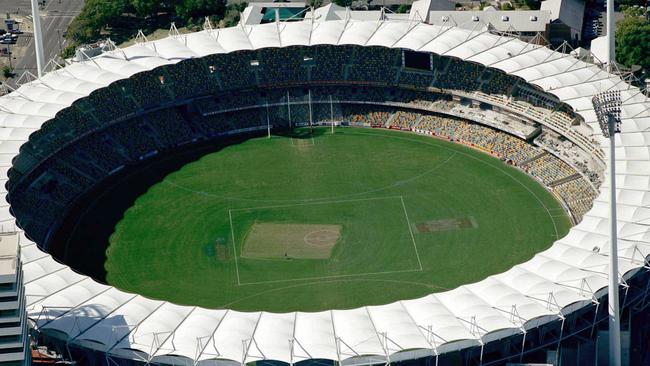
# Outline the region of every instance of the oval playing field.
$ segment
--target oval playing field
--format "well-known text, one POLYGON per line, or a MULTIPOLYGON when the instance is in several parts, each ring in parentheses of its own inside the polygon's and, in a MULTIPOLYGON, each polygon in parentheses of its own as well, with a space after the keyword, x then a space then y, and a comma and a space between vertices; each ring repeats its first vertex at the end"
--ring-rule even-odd
POLYGON ((386 303, 441 292, 505 270, 532 257, 567 232, 571 223, 559 203, 532 178, 496 159, 464 146, 414 134, 381 130, 337 128, 334 134, 327 128, 319 128, 311 135, 304 129, 293 135, 257 138, 226 147, 172 173, 136 201, 116 227, 107 252, 107 281, 114 286, 154 298, 207 307, 284 312, 297 310, 312 311, 386 303))

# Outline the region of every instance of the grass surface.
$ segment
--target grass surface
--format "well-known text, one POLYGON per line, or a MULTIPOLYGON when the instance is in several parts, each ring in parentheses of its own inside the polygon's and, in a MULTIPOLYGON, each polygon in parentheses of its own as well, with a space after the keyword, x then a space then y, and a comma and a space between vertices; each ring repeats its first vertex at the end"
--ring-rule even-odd
POLYGON ((570 222, 557 201, 539 184, 523 173, 487 155, 459 145, 414 134, 382 130, 339 128, 333 136, 327 128, 317 129, 313 138, 280 136, 252 139, 206 156, 171 174, 140 197, 119 223, 110 239, 106 265, 108 282, 120 288, 154 298, 207 307, 281 312, 297 310, 307 311, 381 304, 447 290, 503 271, 530 258, 567 232, 570 222), (337 225, 341 227, 340 237, 328 259, 242 258, 242 250, 248 234, 255 223, 295 225, 337 225), (450 220, 472 220, 473 225, 443 225, 441 230, 422 232, 416 228, 450 220))

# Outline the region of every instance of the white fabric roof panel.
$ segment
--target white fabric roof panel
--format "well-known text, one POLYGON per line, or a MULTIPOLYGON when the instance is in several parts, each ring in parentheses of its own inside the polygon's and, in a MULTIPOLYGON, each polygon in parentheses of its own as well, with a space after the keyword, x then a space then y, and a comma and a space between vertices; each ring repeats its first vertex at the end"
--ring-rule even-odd
POLYGON ((232 28, 220 29, 218 32, 217 40, 222 47, 227 52, 242 50, 253 49, 248 37, 247 32, 243 27, 237 26, 232 28))
POLYGON ((251 345, 250 341, 253 337, 258 321, 263 313, 246 313, 233 311, 229 311, 224 317, 215 331, 212 337, 212 342, 208 343, 203 352, 198 359, 201 360, 213 358, 221 358, 241 362, 245 351, 247 351, 251 345), (244 343, 246 343, 246 349, 244 349, 244 343))
MULTIPOLYGON (((368 355, 382 357, 408 349, 449 351, 519 332, 524 328, 557 318, 560 313, 591 304, 594 294, 606 288, 607 254, 607 194, 601 194, 584 220, 547 250, 505 272, 453 290, 385 305, 310 313, 249 313, 182 306, 149 299, 97 283, 57 262, 23 237, 21 241, 29 315, 33 318, 43 315, 36 326, 64 336, 81 345, 123 356, 160 359, 171 356, 203 361, 218 358, 237 362, 270 359, 288 362, 314 358, 336 359, 340 356, 343 360, 368 355), (517 311, 516 317, 511 313, 513 306, 517 311)), ((473 61, 522 77, 574 107, 595 130, 595 137, 600 140, 590 99, 591 95, 607 88, 629 89, 617 76, 611 76, 570 56, 517 40, 491 35, 484 29, 471 30, 395 21, 364 21, 352 20, 310 21, 235 27, 201 32, 139 44, 106 53, 91 61, 57 70, 19 88, 18 92, 0 98, 0 168, 6 173, 12 157, 29 134, 71 103, 110 83, 159 66, 173 64, 185 59, 241 50, 300 45, 339 44, 376 45, 428 51, 473 61)), ((650 242, 650 228, 637 224, 650 218, 650 182, 650 134, 643 130, 650 127, 650 102, 635 89, 623 91, 624 133, 617 138, 619 220, 619 232, 627 238, 620 242, 621 272, 631 273, 641 266, 650 248, 635 249, 635 242, 650 242)), ((0 221, 7 216, 6 206, 0 206, 0 221)))
POLYGON ((295 313, 276 314, 263 312, 258 321, 252 343, 249 348, 247 362, 258 360, 271 359, 291 359, 291 346, 290 342, 293 338, 293 334, 295 318, 295 313))
POLYGON ((164 303, 143 321, 138 324, 137 328, 113 347, 110 354, 131 354, 132 349, 148 349, 155 351, 161 342, 169 336, 193 309, 191 307, 175 305, 170 303, 164 303))
POLYGON ((91 298, 55 319, 44 325, 39 329, 44 330, 53 330, 65 334, 69 339, 73 339, 103 319, 109 316, 118 308, 123 304, 136 296, 132 294, 128 294, 111 287, 107 291, 103 292, 96 296, 91 298))
POLYGON ((58 70, 44 75, 41 79, 43 84, 52 88, 58 90, 87 95, 93 91, 103 86, 105 86, 97 82, 91 82, 84 79, 81 79, 75 75, 69 74, 62 70, 58 70))
POLYGON ((155 42, 155 50, 158 55, 164 59, 166 59, 175 63, 182 60, 197 57, 198 55, 186 46, 184 40, 184 36, 176 36, 174 37, 168 37, 161 40, 155 42))
POLYGON ((470 59, 471 57, 487 50, 500 39, 498 38, 500 37, 487 33, 474 32, 469 34, 468 38, 460 43, 459 45, 445 53, 445 55, 451 56, 470 61, 475 61, 470 59))
POLYGON ((83 344, 86 347, 104 352, 109 351, 122 339, 129 336, 132 330, 136 329, 146 319, 156 312, 157 309, 166 303, 160 301, 156 301, 139 296, 135 296, 120 307, 113 313, 92 325, 89 329, 75 337, 74 342, 83 344))
POLYGON ((56 104, 31 101, 21 97, 14 97, 13 92, 10 97, 0 98, 0 107, 13 113, 20 114, 20 111, 24 111, 23 113, 35 116, 49 117, 51 118, 55 116, 58 111, 66 107, 67 106, 56 104))
POLYGON ((38 128, 46 121, 51 119, 47 117, 26 115, 22 114, 18 115, 4 111, 0 108, 0 127, 19 127, 38 128))
POLYGON ((391 47, 405 35, 409 32, 409 28, 415 26, 408 23, 398 22, 383 22, 371 37, 364 43, 368 46, 378 46, 391 47))
POLYGON ((329 310, 324 312, 310 313, 297 312, 296 317, 296 324, 294 337, 299 346, 294 348, 295 357, 296 356, 303 360, 308 359, 336 359, 337 355, 336 335, 334 331, 332 320, 332 315, 329 310))
POLYGON ((278 25, 274 23, 267 23, 251 27, 246 27, 246 33, 248 34, 248 38, 253 49, 256 49, 272 47, 281 47, 280 38, 280 34, 278 31, 278 25))
POLYGON ((282 42, 282 46, 287 47, 287 46, 302 45, 309 43, 309 39, 311 35, 312 27, 309 22, 290 22, 288 23, 282 23, 279 25, 280 33, 280 37, 282 42))
POLYGON ((381 23, 375 22, 352 22, 348 24, 339 40, 339 44, 364 45, 376 31, 381 23))
POLYGON ((148 69, 134 62, 129 62, 126 58, 127 56, 119 50, 115 50, 117 51, 104 53, 98 57, 94 58, 94 61, 103 69, 122 76, 125 77, 129 77, 137 73, 148 70, 148 69))
POLYGON ((409 30, 409 32, 402 36, 400 40, 393 45, 393 47, 404 48, 408 49, 419 50, 434 39, 436 35, 444 31, 444 30, 439 27, 432 26, 426 25, 422 23, 418 23, 418 24, 409 30), (431 27, 436 30, 433 33, 431 27))
POLYGON ((40 102, 57 104, 69 106, 76 100, 86 96, 82 94, 70 92, 69 91, 53 90, 44 85, 32 84, 26 85, 20 88, 19 93, 29 99, 40 102))
POLYGON ((384 350, 380 341, 379 335, 376 331, 368 312, 366 308, 359 308, 348 310, 333 310, 332 313, 334 328, 336 333, 340 340, 340 352, 343 359, 351 358, 363 355, 384 355, 384 350))
POLYGON ((391 354, 397 352, 409 349, 431 349, 432 345, 427 342, 427 338, 422 329, 418 327, 400 302, 397 302, 382 306, 369 306, 368 311, 370 315, 377 332, 382 333, 386 335, 386 347, 391 354))
POLYGON ((471 344, 475 345, 479 344, 477 339, 469 330, 468 325, 459 319, 434 295, 430 295, 419 299, 408 300, 402 301, 402 304, 413 320, 421 329, 425 329, 432 334, 434 343, 438 345, 459 340, 471 340, 471 344))
POLYGON ((348 23, 345 21, 329 21, 325 22, 321 22, 315 23, 312 32, 311 45, 325 44, 329 44, 333 45, 338 44, 339 39, 348 23))
POLYGON ((203 56, 220 53, 226 53, 222 46, 217 42, 216 37, 218 33, 215 31, 210 32, 206 31, 204 32, 197 32, 183 35, 184 40, 188 48, 192 49, 198 56, 203 56))
POLYGON ((153 356, 162 356, 171 354, 178 355, 193 359, 203 352, 206 345, 209 344, 216 329, 228 311, 226 310, 211 310, 199 308, 194 308, 165 341, 155 352, 153 356))

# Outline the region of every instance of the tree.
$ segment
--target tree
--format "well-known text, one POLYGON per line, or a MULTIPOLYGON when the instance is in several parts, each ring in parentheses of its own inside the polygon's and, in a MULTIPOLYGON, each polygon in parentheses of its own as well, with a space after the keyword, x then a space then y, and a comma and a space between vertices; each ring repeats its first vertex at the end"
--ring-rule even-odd
POLYGON ((315 9, 321 7, 323 0, 308 0, 307 3, 308 6, 315 9))
POLYGON ((247 2, 243 2, 240 4, 228 4, 226 9, 226 13, 224 17, 222 25, 226 27, 237 25, 240 19, 240 15, 243 10, 247 7, 247 2))
POLYGON ((352 3, 352 0, 333 0, 333 4, 334 3, 337 5, 344 7, 350 7, 352 3))
POLYGON ((175 7, 176 15, 180 18, 186 21, 192 18, 203 17, 209 15, 216 15, 222 17, 224 16, 226 9, 226 0, 179 0, 175 7))
POLYGON ((635 10, 625 11, 625 16, 623 20, 617 23, 616 42, 616 61, 626 66, 639 65, 646 70, 650 70, 650 25, 643 16, 639 16, 635 10))
POLYGON ((160 9, 161 2, 158 0, 129 0, 130 4, 136 14, 139 16, 145 17, 157 13, 160 9))
POLYGON ((10 66, 6 65, 2 67, 2 73, 3 77, 8 79, 9 78, 13 77, 13 70, 10 66))
POLYGON ((400 4, 396 11, 396 13, 408 13, 411 8, 411 5, 409 4, 400 4))
POLYGON ((123 13, 127 4, 126 0, 87 0, 80 14, 70 24, 66 33, 66 38, 72 41, 83 43, 93 42, 98 39, 103 29, 123 13))

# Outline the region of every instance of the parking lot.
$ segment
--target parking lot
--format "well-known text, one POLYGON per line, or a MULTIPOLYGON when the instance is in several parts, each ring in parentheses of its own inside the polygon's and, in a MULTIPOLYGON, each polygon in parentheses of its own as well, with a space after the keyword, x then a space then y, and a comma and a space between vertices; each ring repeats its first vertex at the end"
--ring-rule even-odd
MULTIPOLYGON (((9 17, 17 21, 23 34, 18 34, 15 44, 3 44, 0 39, 0 65, 11 65, 17 75, 21 75, 25 70, 36 74, 36 63, 32 29, 31 4, 29 0, 0 0, 0 29, 7 30, 3 20, 9 17), (6 56, 11 51, 11 58, 6 56)), ((60 53, 66 44, 63 34, 71 21, 79 12, 83 5, 83 0, 47 0, 41 12, 41 25, 43 32, 44 51, 46 62, 60 53)))

